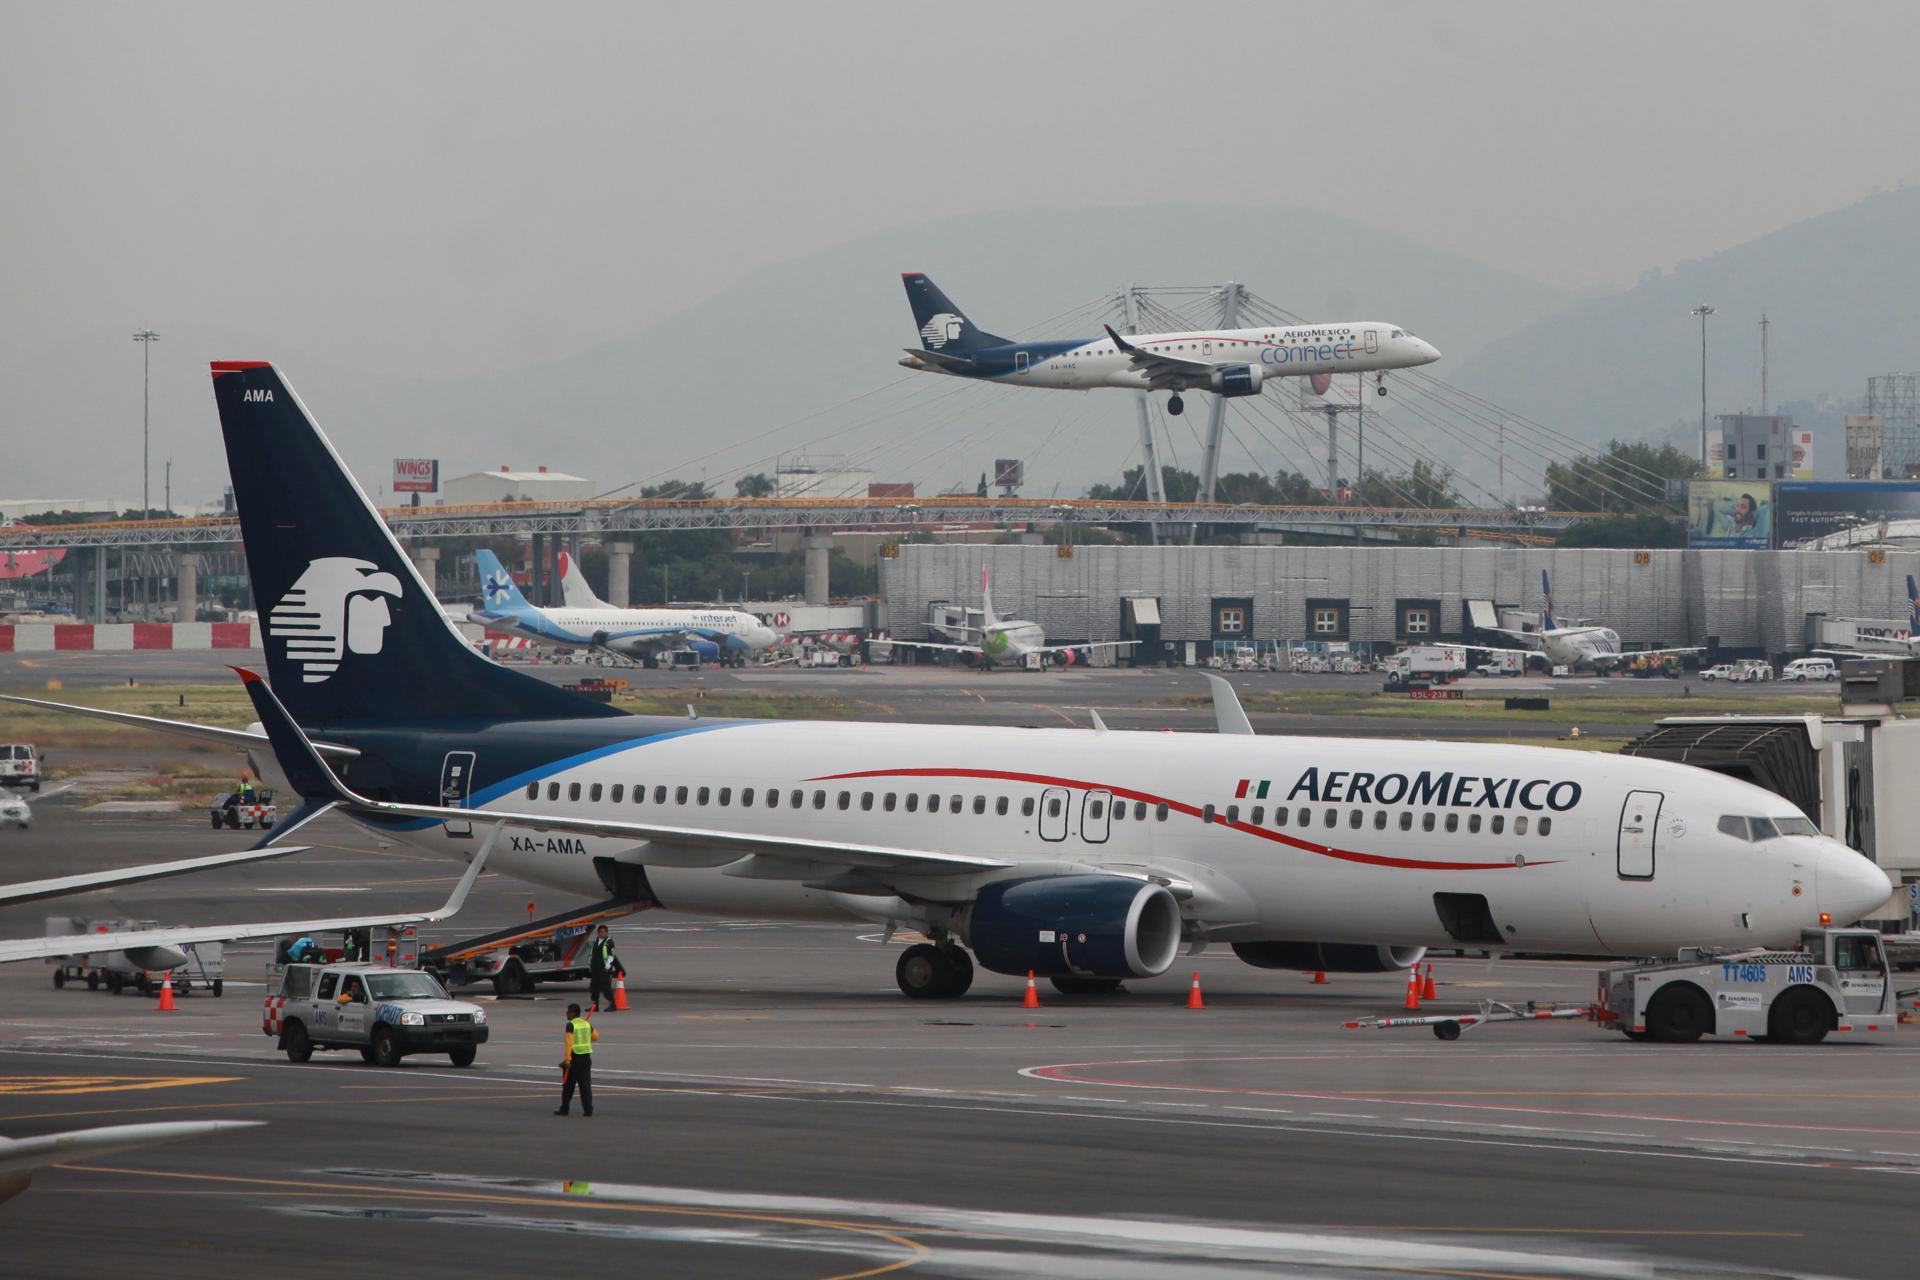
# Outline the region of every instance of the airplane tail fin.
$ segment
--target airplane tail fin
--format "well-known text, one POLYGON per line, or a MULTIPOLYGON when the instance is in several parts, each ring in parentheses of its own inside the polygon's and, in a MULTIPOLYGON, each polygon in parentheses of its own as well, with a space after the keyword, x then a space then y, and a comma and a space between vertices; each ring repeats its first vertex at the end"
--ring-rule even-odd
POLYGON ((475 551, 475 561, 481 584, 484 608, 492 613, 518 613, 531 612, 533 607, 523 594, 509 571, 491 550, 482 548, 475 551))
POLYGON ((903 273, 903 280, 920 334, 923 349, 937 353, 956 354, 979 348, 1005 345, 1009 340, 979 329, 947 297, 928 277, 920 273, 903 273))
POLYGON ((213 362, 212 378, 254 595, 261 605, 268 674, 292 717, 306 726, 401 720, 470 718, 480 709, 507 718, 552 719, 622 713, 497 665, 473 649, 449 621, 365 494, 289 386, 268 361, 213 362))
POLYGON ((1916 636, 1920 636, 1920 586, 1916 585, 1915 575, 1906 575, 1910 634, 1916 636))
POLYGON ((1541 624, 1543 630, 1556 630, 1558 625, 1554 615, 1554 607, 1552 590, 1548 571, 1542 569, 1543 607, 1542 611, 1541 624))
POLYGON ((608 609, 612 607, 595 594, 588 583, 578 561, 569 552, 562 550, 559 555, 559 568, 563 602, 569 609, 608 609))
POLYGON ((983 629, 991 629, 999 622, 992 600, 989 569, 984 564, 981 573, 982 591, 983 629))

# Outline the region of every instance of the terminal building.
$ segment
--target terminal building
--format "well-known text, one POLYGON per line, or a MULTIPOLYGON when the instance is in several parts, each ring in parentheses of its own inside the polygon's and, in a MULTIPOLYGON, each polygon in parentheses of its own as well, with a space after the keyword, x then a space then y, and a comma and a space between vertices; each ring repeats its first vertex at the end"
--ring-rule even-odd
POLYGON ((954 607, 979 608, 981 567, 989 568, 997 614, 1040 622, 1050 639, 1061 641, 1140 640, 1135 661, 1166 664, 1206 659, 1219 644, 1291 645, 1306 642, 1365 644, 1381 650, 1432 640, 1469 640, 1507 611, 1539 609, 1542 571, 1551 574, 1558 615, 1614 628, 1625 649, 1701 645, 1711 654, 1780 656, 1805 652, 1812 627, 1822 618, 1906 618, 1906 574, 1920 575, 1920 551, 1872 550, 1826 552, 1445 547, 908 545, 880 561, 880 622, 887 634, 906 639, 935 638, 929 626, 954 607))

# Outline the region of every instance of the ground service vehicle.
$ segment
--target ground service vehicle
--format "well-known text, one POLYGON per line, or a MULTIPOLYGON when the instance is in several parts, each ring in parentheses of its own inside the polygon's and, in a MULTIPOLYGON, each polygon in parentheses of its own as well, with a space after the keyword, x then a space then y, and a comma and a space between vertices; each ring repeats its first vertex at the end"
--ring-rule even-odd
POLYGON ((1779 675, 1782 680, 1791 682, 1820 681, 1833 681, 1838 679, 1838 668, 1831 658, 1819 657, 1795 659, 1788 663, 1779 675))
POLYGON ((1811 1045, 1836 1032, 1852 1040, 1892 1038, 1897 1025, 1897 995, 1879 934, 1871 929, 1827 930, 1804 930, 1798 950, 1733 952, 1683 951, 1679 959, 1602 971, 1595 1017, 1604 1025, 1612 1025, 1631 1038, 1685 1044, 1708 1034, 1811 1045))
POLYGON ((43 761, 34 745, 30 743, 0 743, 0 786, 21 786, 37 793, 41 785, 43 761))
POLYGON ((309 1061, 315 1049, 357 1049, 365 1061, 383 1066, 396 1066, 405 1055, 424 1053, 446 1053, 455 1066, 469 1066, 489 1034, 485 1011, 476 1005, 452 1000, 430 973, 368 964, 289 964, 278 989, 263 1005, 263 1033, 273 1036, 292 1062, 309 1061))
POLYGON ((31 808, 24 798, 0 791, 0 827, 12 826, 22 830, 30 829, 32 818, 31 808))
POLYGON ((217 800, 211 808, 211 822, 214 829, 225 827, 231 829, 272 829, 278 816, 272 790, 256 789, 251 794, 240 792, 229 793, 217 800))

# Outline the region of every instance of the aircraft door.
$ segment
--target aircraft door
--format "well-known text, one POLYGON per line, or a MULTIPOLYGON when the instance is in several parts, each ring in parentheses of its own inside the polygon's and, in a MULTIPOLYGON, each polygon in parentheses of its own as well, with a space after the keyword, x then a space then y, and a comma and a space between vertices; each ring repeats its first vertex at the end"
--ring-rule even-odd
POLYGON ((1030 362, 1029 352, 1021 351, 1015 354, 1015 373, 1024 375, 1029 372, 1030 362))
POLYGON ((1655 874, 1658 821, 1664 797, 1661 792, 1636 790, 1629 792, 1622 810, 1617 844, 1617 871, 1620 878, 1651 879, 1655 874))
POLYGON ((1202 355, 1211 357, 1213 344, 1211 340, 1202 343, 1202 355))
POLYGON ((1363 335, 1365 353, 1370 355, 1378 353, 1379 347, 1378 331, 1374 329, 1365 329, 1363 335))
POLYGON ((1081 823, 1081 836, 1084 841, 1090 843, 1105 843, 1110 835, 1110 816, 1113 800, 1111 793, 1103 790, 1089 790, 1083 796, 1081 823))
POLYGON ((1063 841, 1067 836, 1069 794, 1064 788, 1046 788, 1040 796, 1038 832, 1042 839, 1050 841, 1063 841))
MULTIPOLYGON (((472 751, 454 751, 447 754, 443 763, 438 802, 442 807, 468 808, 476 753, 472 751)), ((446 834, 453 838, 470 838, 472 834, 471 822, 448 822, 444 824, 446 834)))
POLYGON ((1884 1006, 1886 971, 1878 938, 1865 934, 1837 936, 1833 942, 1833 963, 1848 1013, 1878 1013, 1884 1006))

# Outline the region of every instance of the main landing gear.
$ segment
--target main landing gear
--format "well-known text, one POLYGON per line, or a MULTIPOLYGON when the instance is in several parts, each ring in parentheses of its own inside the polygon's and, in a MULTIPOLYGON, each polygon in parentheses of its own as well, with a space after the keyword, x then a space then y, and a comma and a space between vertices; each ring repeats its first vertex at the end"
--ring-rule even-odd
POLYGON ((900 955, 896 968, 896 980, 902 992, 909 997, 918 999, 959 997, 969 989, 974 975, 974 967, 968 952, 948 940, 938 945, 923 943, 910 946, 900 955))
POLYGON ((1176 393, 1171 396, 1166 408, 1170 415, 1178 416, 1184 412, 1184 401, 1180 394, 1176 393))

